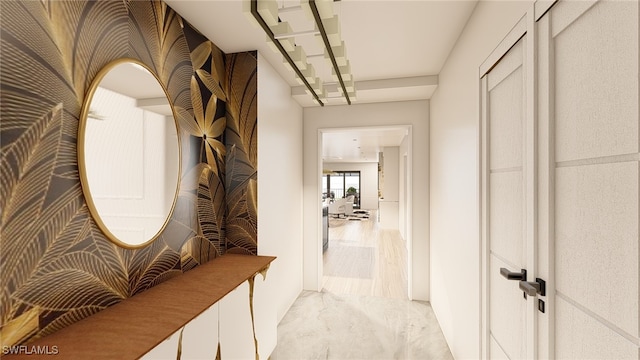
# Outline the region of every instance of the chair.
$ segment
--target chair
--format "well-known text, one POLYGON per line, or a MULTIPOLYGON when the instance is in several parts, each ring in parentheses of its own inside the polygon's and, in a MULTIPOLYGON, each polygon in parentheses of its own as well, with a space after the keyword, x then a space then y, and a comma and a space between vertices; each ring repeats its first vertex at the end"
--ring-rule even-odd
POLYGON ((353 195, 349 195, 344 199, 345 201, 345 216, 349 216, 353 215, 353 208, 355 196, 353 195))
POLYGON ((344 216, 346 212, 346 199, 342 198, 341 199, 337 199, 332 203, 329 204, 329 206, 328 211, 331 216, 340 218, 340 214, 344 216))

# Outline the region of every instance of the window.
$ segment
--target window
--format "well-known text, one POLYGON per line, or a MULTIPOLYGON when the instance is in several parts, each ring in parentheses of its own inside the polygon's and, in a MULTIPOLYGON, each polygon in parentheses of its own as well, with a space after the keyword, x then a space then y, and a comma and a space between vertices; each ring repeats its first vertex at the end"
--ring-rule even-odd
POLYGON ((360 177, 360 171, 338 171, 330 174, 323 175, 322 179, 323 199, 328 197, 333 199, 346 197, 350 195, 354 195, 354 208, 360 208, 360 184, 361 186, 360 177))

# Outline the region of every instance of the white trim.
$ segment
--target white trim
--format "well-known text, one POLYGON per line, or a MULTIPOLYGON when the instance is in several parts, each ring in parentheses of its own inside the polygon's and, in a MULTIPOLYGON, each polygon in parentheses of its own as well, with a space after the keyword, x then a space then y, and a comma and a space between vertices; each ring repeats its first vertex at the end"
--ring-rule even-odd
POLYGON ((540 297, 546 304, 546 313, 538 313, 539 326, 543 326, 546 331, 539 340, 542 349, 546 348, 547 352, 537 354, 543 358, 553 358, 555 354, 555 290, 554 269, 555 265, 554 222, 554 197, 555 155, 553 113, 553 97, 554 91, 551 86, 552 74, 553 50, 550 45, 549 39, 550 33, 550 18, 548 16, 538 20, 536 27, 538 39, 537 51, 538 71, 536 75, 537 87, 536 107, 538 108, 537 118, 538 122, 538 149, 539 153, 538 164, 538 237, 539 249, 545 252, 538 255, 547 257, 547 269, 539 268, 540 272, 546 272, 546 296, 540 297), (547 50, 541 50, 546 46, 547 50))
MULTIPOLYGON (((528 270, 528 281, 535 279, 536 243, 536 217, 534 216, 536 208, 536 163, 531 161, 536 159, 536 133, 535 129, 536 101, 529 95, 535 93, 536 85, 533 78, 536 70, 532 59, 535 54, 536 39, 533 35, 535 24, 532 6, 516 24, 482 64, 479 69, 479 75, 481 79, 480 98, 481 119, 479 135, 480 173, 480 237, 481 249, 480 253, 481 293, 481 313, 480 338, 481 358, 490 359, 489 342, 491 335, 489 320, 490 316, 490 276, 489 272, 490 256, 490 238, 488 233, 490 192, 488 179, 491 172, 487 162, 490 131, 488 121, 489 107, 488 96, 490 83, 487 75, 521 39, 524 43, 522 65, 525 69, 524 78, 523 137, 523 173, 524 177, 523 210, 525 225, 522 231, 525 242, 523 249, 525 266, 528 270)), ((537 297, 527 297, 526 320, 523 336, 526 345, 525 356, 531 358, 537 358, 537 297)))
POLYGON ((538 21, 541 17, 545 15, 546 13, 558 0, 536 0, 534 4, 534 13, 535 21, 538 21))
POLYGON ((640 347, 640 339, 629 333, 619 327, 614 323, 601 316, 580 303, 580 302, 573 299, 561 292, 557 291, 556 296, 561 299, 568 303, 589 317, 593 318, 606 328, 627 340, 635 346, 640 347))
MULTIPOLYGON (((316 181, 316 195, 315 195, 317 211, 318 211, 316 218, 317 225, 316 230, 316 241, 314 242, 316 249, 317 257, 316 255, 317 291, 320 292, 323 287, 323 277, 324 273, 323 268, 323 250, 322 227, 322 181, 316 181)), ((317 129, 317 138, 316 179, 320 179, 323 173, 323 161, 322 157, 323 151, 323 129, 317 129)))
MULTIPOLYGON (((407 209, 407 232, 406 237, 407 257, 407 295, 409 300, 413 300, 412 284, 413 278, 413 204, 412 200, 413 194, 413 183, 412 179, 413 173, 413 125, 384 125, 382 126, 367 126, 336 128, 319 128, 317 131, 318 141, 317 166, 317 173, 316 175, 318 179, 322 176, 323 134, 328 133, 345 132, 357 130, 368 129, 384 130, 387 129, 406 129, 408 141, 407 152, 407 197, 408 201, 405 205, 407 209)), ((322 217, 317 215, 318 230, 316 235, 317 239, 315 243, 318 248, 318 291, 322 291, 323 274, 322 227, 322 217)), ((317 181, 316 195, 318 210, 318 214, 322 214, 322 181, 317 181)))
POLYGON ((506 36, 481 65, 480 64, 479 73, 480 77, 485 76, 500 60, 509 50, 513 46, 517 43, 520 38, 526 34, 527 28, 526 22, 527 18, 526 13, 515 25, 506 36))
MULTIPOLYGON (((537 212, 537 189, 538 185, 537 172, 537 143, 538 139, 536 126, 537 108, 537 64, 536 57, 537 35, 535 29, 534 7, 527 12, 527 30, 525 54, 523 61, 525 68, 525 124, 524 128, 525 140, 524 158, 525 206, 525 262, 528 273, 528 281, 534 281, 538 275, 537 226, 538 217, 537 212)), ((527 359, 538 359, 538 323, 537 310, 538 296, 528 296, 526 307, 526 349, 527 359)))
POLYGON ((480 148, 478 153, 479 157, 478 161, 479 167, 479 193, 481 197, 479 204, 480 236, 480 272, 480 312, 481 316, 480 327, 480 354, 482 359, 488 359, 490 354, 489 350, 490 330, 488 325, 489 313, 488 272, 489 243, 486 224, 489 222, 487 201, 489 194, 488 182, 489 170, 485 160, 487 157, 487 146, 489 135, 487 127, 488 107, 488 102, 483 100, 487 98, 488 92, 488 84, 487 77, 482 76, 480 83, 480 106, 481 112, 478 143, 480 148))

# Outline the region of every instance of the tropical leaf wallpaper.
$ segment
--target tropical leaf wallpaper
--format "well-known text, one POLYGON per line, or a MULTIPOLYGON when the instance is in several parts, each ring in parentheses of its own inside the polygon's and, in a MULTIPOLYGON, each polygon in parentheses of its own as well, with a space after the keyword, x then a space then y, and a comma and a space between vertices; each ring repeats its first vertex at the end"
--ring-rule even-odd
POLYGON ((0 97, 0 164, 0 338, 3 345, 19 344, 47 335, 227 252, 256 254, 257 244, 257 134, 256 53, 226 55, 163 2, 142 0, 68 1, 55 0, 31 1, 1 0, 0 5, 0 97), (166 90, 175 111, 182 148, 182 178, 175 210, 163 233, 148 246, 132 250, 121 248, 109 241, 96 225, 87 207, 80 184, 77 161, 77 134, 81 108, 90 85, 99 70, 112 61, 124 57, 138 59, 154 70, 166 90))
POLYGON ((227 72, 226 91, 228 95, 227 102, 227 129, 226 133, 227 163, 228 170, 226 174, 227 198, 228 207, 227 220, 227 252, 257 255, 257 52, 245 52, 226 56, 227 72))

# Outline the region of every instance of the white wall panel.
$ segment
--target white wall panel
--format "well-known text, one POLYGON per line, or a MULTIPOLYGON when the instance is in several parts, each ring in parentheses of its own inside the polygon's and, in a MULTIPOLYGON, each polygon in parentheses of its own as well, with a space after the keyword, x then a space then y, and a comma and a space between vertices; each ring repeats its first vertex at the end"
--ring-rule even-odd
POLYGON ((489 277, 490 287, 490 294, 499 296, 491 296, 489 300, 490 305, 489 310, 492 335, 495 341, 501 345, 505 353, 512 359, 520 359, 525 357, 524 341, 525 317, 524 307, 526 303, 521 292, 518 288, 518 282, 505 280, 500 274, 500 268, 504 267, 517 272, 521 269, 513 269, 510 264, 504 262, 495 256, 491 256, 490 261, 489 277))
POLYGON ((163 341, 150 351, 140 358, 142 360, 156 360, 177 359, 178 347, 181 329, 180 329, 163 341))
POLYGON ((493 336, 491 336, 490 341, 489 348, 490 346, 490 352, 492 359, 497 360, 510 360, 508 356, 507 355, 499 345, 493 336))
MULTIPOLYGON (((496 173, 490 175, 489 216, 490 247, 491 253, 496 253, 516 266, 520 267, 524 267, 523 250, 523 208, 523 176, 521 171, 496 173)), ((517 272, 520 268, 512 270, 517 272)))
POLYGON ((638 214, 638 162, 630 162, 572 167, 561 167, 556 170, 556 270, 557 290, 577 302, 631 334, 638 337, 639 290, 638 257, 639 251, 638 214))
MULTIPOLYGON (((490 164, 490 170, 518 167, 522 167, 524 106, 523 101, 523 67, 519 67, 489 91, 489 109, 491 116, 489 128, 490 144, 489 150, 490 164)), ((489 74, 489 80, 494 76, 493 72, 489 74)), ((500 63, 495 69, 500 69, 500 63)))
POLYGON ((607 360, 614 359, 618 360, 633 359, 639 359, 639 348, 630 341, 567 302, 561 298, 556 301, 556 359, 598 359, 607 360))
POLYGON ((256 357, 253 328, 249 302, 249 283, 245 281, 235 289, 218 302, 219 308, 219 318, 220 334, 219 332, 221 358, 226 360, 241 359, 255 359, 256 357))
MULTIPOLYGON (((638 33, 638 1, 624 1, 620 2, 602 1, 594 6, 566 28, 558 28, 564 24, 563 16, 553 16, 560 19, 552 22, 552 31, 557 32, 562 30, 555 38, 555 95, 556 129, 557 133, 556 160, 560 162, 571 160, 634 153, 638 152, 638 33)), ((581 7, 582 4, 566 4, 558 4, 564 7, 581 7)), ((554 9, 554 13, 563 13, 554 9)))
POLYGON ((141 358, 147 360, 176 359, 179 348, 181 352, 181 359, 215 359, 220 343, 220 354, 222 359, 256 359, 253 323, 255 326, 255 333, 258 349, 259 359, 268 359, 275 348, 277 340, 276 323, 276 316, 273 306, 272 295, 261 274, 255 278, 253 297, 254 322, 252 322, 250 306, 250 283, 246 281, 184 326, 141 358))
POLYGON ((199 315, 185 326, 182 335, 182 344, 181 348, 182 352, 182 359, 215 359, 217 353, 219 336, 218 331, 218 325, 219 305, 216 303, 199 315))

